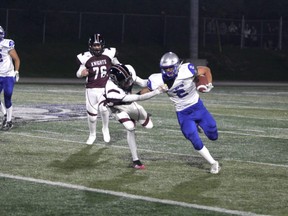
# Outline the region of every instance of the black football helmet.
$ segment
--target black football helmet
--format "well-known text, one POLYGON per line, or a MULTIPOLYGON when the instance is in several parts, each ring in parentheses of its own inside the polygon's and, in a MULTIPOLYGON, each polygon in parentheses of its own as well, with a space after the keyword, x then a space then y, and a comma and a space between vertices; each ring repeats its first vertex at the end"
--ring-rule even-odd
POLYGON ((97 33, 95 34, 94 34, 89 37, 88 44, 89 50, 92 55, 99 56, 103 53, 105 45, 105 41, 103 37, 102 38, 101 34, 97 33))
POLYGON ((130 92, 133 85, 133 81, 132 74, 125 65, 121 64, 117 65, 113 65, 111 68, 110 73, 110 78, 116 85, 122 89, 127 92, 130 92))

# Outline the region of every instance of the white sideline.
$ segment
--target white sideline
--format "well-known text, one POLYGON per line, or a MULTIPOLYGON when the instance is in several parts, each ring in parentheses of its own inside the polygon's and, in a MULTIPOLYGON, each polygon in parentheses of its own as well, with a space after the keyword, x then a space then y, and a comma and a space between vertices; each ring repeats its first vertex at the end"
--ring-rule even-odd
POLYGON ((257 214, 250 212, 241 211, 224 209, 225 208, 213 207, 207 206, 187 203, 183 202, 179 202, 170 200, 160 199, 143 196, 135 195, 126 193, 107 190, 93 188, 89 188, 84 186, 64 183, 62 182, 56 182, 40 179, 38 179, 27 177, 18 176, 1 173, 0 172, 0 177, 13 179, 32 182, 35 183, 50 185, 62 187, 76 190, 93 192, 105 194, 133 199, 142 200, 150 202, 165 204, 185 207, 199 209, 206 210, 223 213, 242 216, 269 216, 267 215, 263 215, 257 214))

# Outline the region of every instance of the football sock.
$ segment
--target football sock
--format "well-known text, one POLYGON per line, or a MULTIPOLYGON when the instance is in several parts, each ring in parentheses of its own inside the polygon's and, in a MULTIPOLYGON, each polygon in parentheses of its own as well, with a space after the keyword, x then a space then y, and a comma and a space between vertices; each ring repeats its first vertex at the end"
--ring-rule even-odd
POLYGON ((7 121, 11 121, 12 119, 12 115, 13 107, 11 106, 10 108, 6 109, 7 115, 7 121))
POLYGON ((88 124, 89 128, 90 136, 93 135, 91 136, 96 136, 96 130, 97 116, 92 116, 88 114, 88 124))
POLYGON ((133 161, 139 160, 137 152, 137 148, 135 138, 135 130, 131 131, 127 130, 127 141, 130 149, 130 153, 131 151, 133 161))
POLYGON ((214 164, 216 162, 212 156, 211 155, 208 149, 207 149, 204 145, 202 149, 197 152, 206 159, 210 164, 214 164))
POLYGON ((0 110, 3 114, 4 116, 6 113, 6 109, 3 103, 1 101, 0 103, 0 110))

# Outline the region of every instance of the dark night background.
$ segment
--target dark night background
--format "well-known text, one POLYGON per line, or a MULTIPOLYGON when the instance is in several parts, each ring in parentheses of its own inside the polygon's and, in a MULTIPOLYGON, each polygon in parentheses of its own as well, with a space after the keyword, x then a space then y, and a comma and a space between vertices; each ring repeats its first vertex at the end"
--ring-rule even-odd
MULTIPOLYGON (((180 34, 189 35, 190 0, 84 0, 80 1, 66 0, 1 0, 0 11, 0 25, 5 26, 5 9, 11 9, 8 36, 15 40, 17 50, 22 60, 21 73, 28 77, 61 77, 74 78, 76 69, 75 60, 77 54, 87 49, 87 35, 80 40, 70 40, 70 35, 76 35, 77 31, 65 35, 61 30, 70 27, 69 23, 65 23, 65 19, 60 18, 53 29, 49 30, 49 25, 45 44, 41 43, 41 34, 33 30, 44 24, 42 18, 45 11, 52 12, 54 17, 57 12, 65 11, 122 14, 127 14, 167 16, 179 16, 186 17, 181 25, 175 24, 175 28, 168 28, 169 35, 179 35, 167 40, 165 45, 154 34, 149 25, 162 25, 162 21, 156 22, 152 19, 149 24, 136 20, 126 30, 131 36, 126 38, 125 42, 121 42, 119 34, 121 23, 111 18, 98 22, 104 22, 107 26, 100 31, 105 35, 106 43, 118 48, 120 62, 132 64, 143 78, 158 70, 158 61, 162 54, 168 50, 175 51, 181 58, 189 58, 189 42, 182 38, 180 34), (57 29, 57 40, 51 40, 48 35, 57 29), (19 15, 13 20, 15 9, 24 10, 23 14, 19 15), (142 31, 142 37, 133 38, 133 31, 142 31), (63 72, 55 73, 56 69, 63 72), (152 34, 151 38, 146 36, 152 34)), ((211 45, 203 47, 200 40, 199 45, 199 58, 206 59, 213 72, 216 80, 233 80, 288 81, 288 63, 287 46, 283 46, 283 50, 271 49, 265 49, 261 47, 246 47, 241 50, 238 44, 233 46, 224 43, 219 47, 219 40, 215 39, 211 45), (257 75, 251 77, 252 72, 257 75)), ((288 19, 288 0, 283 0, 199 0, 199 20, 202 24, 202 19, 208 17, 212 18, 241 20, 243 16, 250 20, 278 20, 282 17, 284 24, 288 19)), ((283 31, 287 30, 285 25, 283 31)), ((151 18, 147 17, 146 21, 151 18)))
MULTIPOLYGON (((153 14, 158 14, 164 12, 173 15, 190 15, 189 0, 84 0, 80 1, 76 0, 1 0, 1 8, 17 8, 33 10, 54 10, 91 11, 96 12, 119 13, 130 13, 153 14)), ((274 1, 268 0, 199 0, 200 16, 207 16, 229 18, 238 18, 244 15, 252 19, 263 19, 278 18, 282 15, 284 19, 288 17, 288 1, 284 0, 278 0, 274 1)))

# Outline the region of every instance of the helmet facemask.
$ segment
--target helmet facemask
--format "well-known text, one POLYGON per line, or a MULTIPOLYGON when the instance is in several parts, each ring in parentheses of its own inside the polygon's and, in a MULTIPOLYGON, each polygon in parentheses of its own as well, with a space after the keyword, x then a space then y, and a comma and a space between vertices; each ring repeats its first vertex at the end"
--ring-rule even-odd
POLYGON ((132 76, 131 72, 129 71, 125 65, 114 65, 116 66, 112 66, 110 73, 110 77, 113 82, 119 87, 122 89, 127 92, 130 92, 134 82, 132 76))

